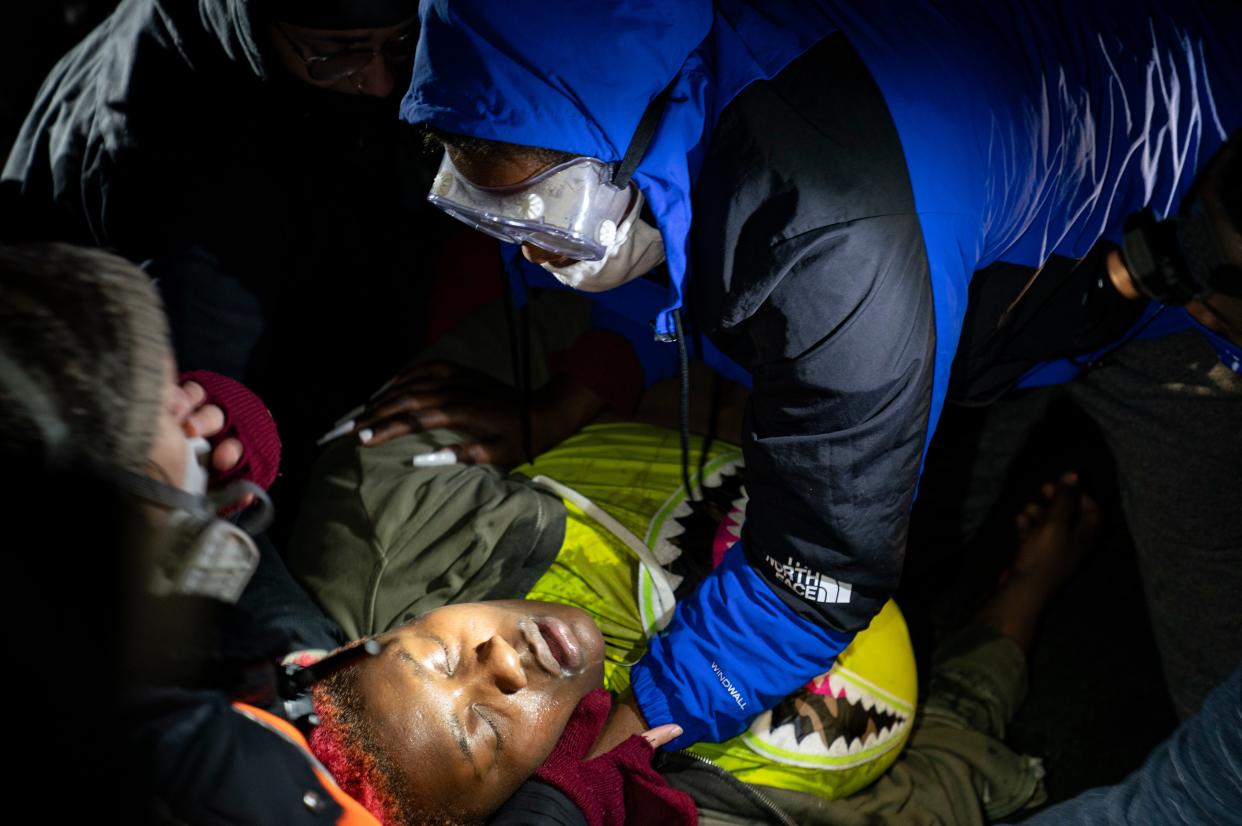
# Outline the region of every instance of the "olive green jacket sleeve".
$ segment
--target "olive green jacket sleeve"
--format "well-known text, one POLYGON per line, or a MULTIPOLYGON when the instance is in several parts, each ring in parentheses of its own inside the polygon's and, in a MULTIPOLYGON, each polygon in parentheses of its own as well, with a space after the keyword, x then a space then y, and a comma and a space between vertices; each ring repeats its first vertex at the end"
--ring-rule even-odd
POLYGON ((289 568, 325 611, 352 638, 383 632, 446 603, 523 597, 557 556, 564 533, 564 508, 558 498, 484 465, 413 468, 411 457, 461 440, 464 434, 441 430, 406 437, 368 448, 346 439, 331 446, 319 460, 302 505, 287 556, 289 568))

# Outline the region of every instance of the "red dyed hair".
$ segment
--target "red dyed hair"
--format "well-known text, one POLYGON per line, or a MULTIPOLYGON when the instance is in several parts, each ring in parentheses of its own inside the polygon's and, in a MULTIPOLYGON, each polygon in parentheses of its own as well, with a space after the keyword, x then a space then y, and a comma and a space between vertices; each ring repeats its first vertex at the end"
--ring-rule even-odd
POLYGON ((309 737, 310 749, 343 791, 356 800, 385 826, 401 826, 412 821, 412 809, 401 791, 403 787, 376 740, 370 717, 362 713, 362 699, 357 683, 358 669, 348 668, 315 685, 313 697, 315 712, 320 721, 309 737))

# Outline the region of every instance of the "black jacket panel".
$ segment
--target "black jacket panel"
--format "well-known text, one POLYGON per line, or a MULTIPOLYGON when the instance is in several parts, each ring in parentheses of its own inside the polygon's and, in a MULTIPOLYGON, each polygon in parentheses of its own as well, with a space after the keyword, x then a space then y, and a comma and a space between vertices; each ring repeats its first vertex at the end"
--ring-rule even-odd
POLYGON ((934 342, 932 294, 920 228, 897 134, 875 84, 842 37, 833 35, 770 82, 753 84, 728 107, 717 128, 695 193, 692 262, 698 276, 691 283, 695 320, 724 352, 750 369, 755 380, 746 422, 747 485, 750 498, 742 540, 753 565, 796 612, 841 631, 862 628, 896 586, 927 425, 934 342), (780 578, 783 565, 828 573, 846 588, 824 600, 799 594, 780 578))

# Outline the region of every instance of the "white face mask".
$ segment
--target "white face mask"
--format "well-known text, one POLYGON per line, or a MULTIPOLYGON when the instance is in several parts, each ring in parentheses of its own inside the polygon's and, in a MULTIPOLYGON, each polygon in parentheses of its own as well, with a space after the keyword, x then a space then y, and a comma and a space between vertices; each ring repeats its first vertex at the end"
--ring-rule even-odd
POLYGON ((188 493, 199 496, 206 494, 208 485, 208 476, 207 463, 210 457, 211 447, 208 441, 202 437, 186 438, 186 458, 184 478, 180 487, 188 493))
POLYGON ((634 204, 618 228, 615 238, 600 261, 578 261, 565 266, 555 266, 547 262, 539 264, 563 284, 574 289, 591 292, 599 292, 614 288, 645 274, 665 260, 664 246, 660 232, 639 218, 643 202, 643 195, 638 191, 634 204))

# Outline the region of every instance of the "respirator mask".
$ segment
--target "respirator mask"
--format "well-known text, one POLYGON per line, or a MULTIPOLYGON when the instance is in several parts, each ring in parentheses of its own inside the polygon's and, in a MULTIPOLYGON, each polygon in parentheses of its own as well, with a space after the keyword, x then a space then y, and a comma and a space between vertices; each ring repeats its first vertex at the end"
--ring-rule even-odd
POLYGON ((115 486, 144 501, 167 510, 167 518, 160 527, 154 546, 156 550, 148 583, 149 591, 158 597, 176 594, 210 597, 227 603, 235 603, 258 566, 259 552, 251 535, 259 533, 271 523, 272 509, 269 497, 262 488, 246 480, 235 482, 218 491, 207 491, 207 463, 211 448, 204 438, 186 439, 186 474, 180 488, 127 469, 106 467, 102 472, 115 486), (239 511, 233 522, 218 514, 239 511))

